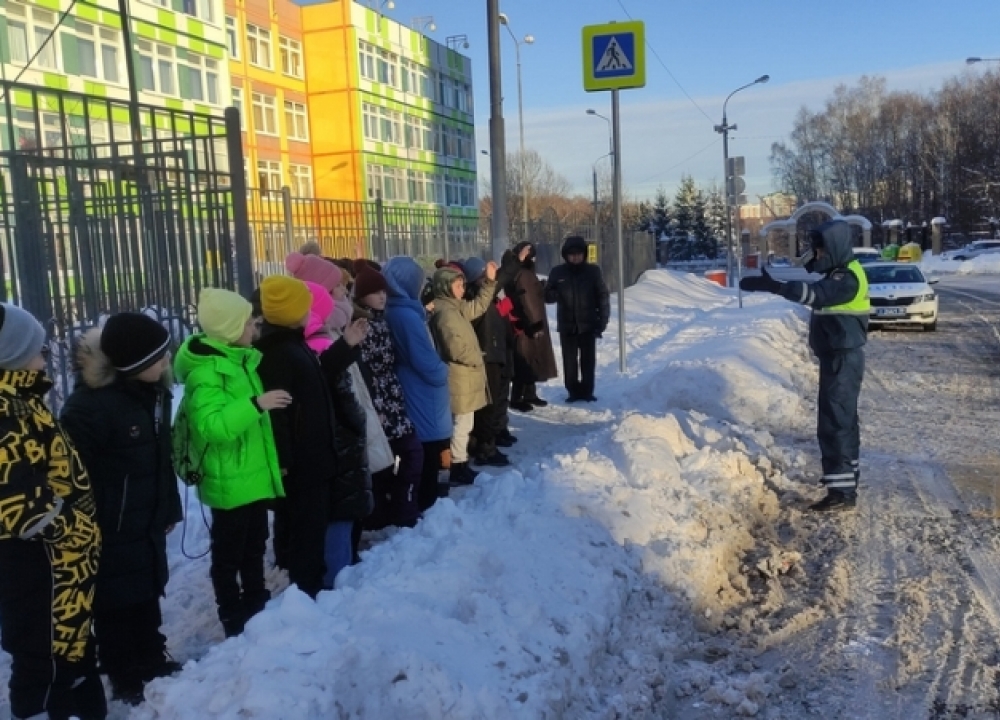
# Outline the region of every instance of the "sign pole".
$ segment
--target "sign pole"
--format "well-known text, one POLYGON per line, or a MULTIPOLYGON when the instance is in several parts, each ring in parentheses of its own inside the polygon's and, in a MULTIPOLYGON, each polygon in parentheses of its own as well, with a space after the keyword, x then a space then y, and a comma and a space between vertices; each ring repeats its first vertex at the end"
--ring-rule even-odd
POLYGON ((612 119, 614 154, 614 166, 613 199, 618 261, 618 329, 620 357, 620 372, 625 373, 627 369, 626 344, 624 248, 622 221, 622 183, 621 160, 620 111, 619 89, 613 89, 612 94, 612 119))
POLYGON ((641 20, 622 23, 611 22, 606 24, 583 27, 583 72, 584 88, 587 92, 610 91, 612 95, 613 208, 618 264, 618 336, 621 374, 627 372, 625 297, 626 282, 624 238, 622 215, 622 166, 620 120, 620 90, 645 87, 645 28, 641 20))

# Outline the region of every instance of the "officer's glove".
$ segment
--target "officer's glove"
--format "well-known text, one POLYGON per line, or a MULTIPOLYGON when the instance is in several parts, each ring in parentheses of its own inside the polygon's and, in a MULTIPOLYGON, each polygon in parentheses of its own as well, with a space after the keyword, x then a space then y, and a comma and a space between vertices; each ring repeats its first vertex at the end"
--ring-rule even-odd
POLYGON ((814 250, 809 250, 802 256, 801 261, 802 266, 810 273, 814 272, 815 265, 817 260, 814 250))
POLYGON ((740 280, 740 288, 745 291, 752 292, 768 292, 774 294, 780 293, 782 287, 782 283, 772 278, 768 273, 766 269, 762 269, 762 273, 760 277, 747 277, 740 280))

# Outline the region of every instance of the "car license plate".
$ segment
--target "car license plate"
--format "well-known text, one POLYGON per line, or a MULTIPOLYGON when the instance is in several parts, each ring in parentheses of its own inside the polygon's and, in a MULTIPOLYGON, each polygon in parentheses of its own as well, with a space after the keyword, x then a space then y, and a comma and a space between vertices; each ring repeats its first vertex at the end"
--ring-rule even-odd
POLYGON ((905 316, 907 311, 902 307, 884 307, 880 308, 876 308, 876 317, 897 316, 905 316))

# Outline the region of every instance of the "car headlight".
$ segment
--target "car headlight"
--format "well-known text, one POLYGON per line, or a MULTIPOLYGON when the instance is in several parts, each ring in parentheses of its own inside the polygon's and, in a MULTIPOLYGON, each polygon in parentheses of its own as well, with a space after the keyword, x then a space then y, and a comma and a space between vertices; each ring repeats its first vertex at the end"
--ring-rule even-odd
POLYGON ((933 293, 929 293, 920 295, 915 298, 915 303, 932 302, 935 300, 936 295, 933 293))

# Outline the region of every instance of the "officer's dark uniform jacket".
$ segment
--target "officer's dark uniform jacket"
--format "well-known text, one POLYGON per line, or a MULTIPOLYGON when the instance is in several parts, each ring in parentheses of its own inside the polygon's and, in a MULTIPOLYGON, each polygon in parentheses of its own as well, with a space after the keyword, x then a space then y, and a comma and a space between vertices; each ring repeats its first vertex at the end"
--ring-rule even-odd
POLYGON ((795 281, 785 282, 779 294, 788 299, 813 308, 810 324, 809 345, 818 356, 840 351, 858 349, 866 344, 870 309, 867 280, 862 267, 853 257, 850 226, 845 222, 831 222, 820 227, 827 256, 824 260, 825 277, 814 283, 795 281))

